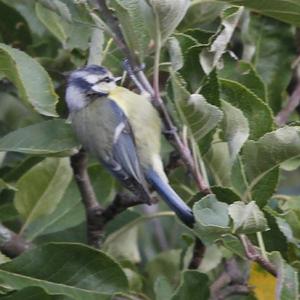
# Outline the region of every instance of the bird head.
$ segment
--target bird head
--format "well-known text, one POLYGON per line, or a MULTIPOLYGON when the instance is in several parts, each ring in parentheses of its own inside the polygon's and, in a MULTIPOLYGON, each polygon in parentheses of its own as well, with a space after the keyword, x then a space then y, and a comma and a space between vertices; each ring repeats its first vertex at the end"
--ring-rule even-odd
POLYGON ((82 68, 78 69, 71 73, 68 79, 68 83, 66 91, 66 101, 70 112, 73 111, 79 110, 87 105, 96 97, 102 97, 106 96, 116 87, 116 83, 117 79, 106 68, 96 65, 89 65, 82 68))

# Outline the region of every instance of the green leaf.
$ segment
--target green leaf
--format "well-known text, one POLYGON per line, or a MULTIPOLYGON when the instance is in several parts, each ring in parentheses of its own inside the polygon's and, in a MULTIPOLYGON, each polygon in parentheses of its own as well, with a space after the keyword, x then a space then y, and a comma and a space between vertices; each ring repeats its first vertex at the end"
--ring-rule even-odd
POLYGON ((249 136, 249 126, 248 121, 240 109, 237 108, 225 101, 222 101, 222 108, 224 115, 222 127, 224 132, 224 139, 228 144, 229 151, 231 162, 233 163, 241 149, 243 145, 247 140, 249 136))
POLYGON ((262 211, 259 208, 254 201, 246 204, 242 201, 238 201, 233 203, 234 204, 229 205, 229 214, 233 220, 233 231, 236 233, 241 233, 248 234, 268 230, 267 222, 262 211))
POLYGON ((149 280, 151 283, 155 283, 158 277, 164 276, 168 282, 176 282, 179 280, 180 270, 180 262, 181 250, 177 249, 172 249, 170 250, 158 253, 154 258, 147 263, 146 267, 146 271, 148 275, 149 280))
POLYGON ((238 82, 244 86, 252 92, 259 98, 265 102, 268 101, 267 96, 267 89, 262 79, 258 73, 255 69, 253 65, 245 61, 233 59, 231 56, 227 55, 224 59, 224 67, 218 72, 220 77, 238 82))
POLYGON ((243 197, 245 197, 261 179, 271 171, 277 167, 283 162, 287 160, 300 155, 300 127, 284 127, 266 134, 257 141, 248 141, 243 148, 242 160, 244 165, 245 172, 249 186, 243 197))
MULTIPOLYGON (((137 272, 133 270, 133 266, 132 268, 129 267, 128 269, 125 265, 125 267, 123 267, 123 271, 124 271, 127 277, 129 284, 129 290, 134 293, 135 292, 139 293, 140 292, 142 291, 143 287, 143 279, 142 275, 137 272)), ((126 262, 123 263, 126 265, 126 262)))
POLYGON ((141 262, 141 258, 140 253, 138 246, 138 228, 136 227, 132 227, 132 228, 128 230, 121 235, 116 239, 114 239, 110 242, 106 242, 105 245, 105 251, 113 257, 119 260, 129 260, 133 262, 133 263, 137 263, 141 262))
POLYGON ((0 0, 17 11, 23 16, 27 23, 30 29, 31 33, 39 39, 43 38, 45 35, 45 29, 39 21, 35 13, 34 7, 35 5, 35 1, 31 1, 21 2, 18 0, 0 0))
POLYGON ((279 183, 280 175, 279 169, 280 168, 276 167, 260 179, 257 184, 255 184, 251 192, 252 196, 252 200, 253 198, 255 200, 257 205, 261 208, 265 206, 267 202, 276 191, 277 188, 279 183))
POLYGON ((177 0, 176 2, 172 0, 146 0, 152 8, 154 13, 153 18, 149 18, 148 29, 150 32, 153 39, 156 40, 158 33, 160 36, 163 43, 174 31, 177 26, 185 15, 189 5, 190 0, 177 0), (157 25, 156 18, 159 20, 157 25), (156 30, 152 31, 152 29, 153 28, 156 30))
POLYGON ((231 164, 232 162, 230 156, 228 145, 226 142, 222 142, 216 137, 211 144, 209 151, 205 154, 204 158, 214 178, 215 184, 221 186, 231 186, 231 164))
POLYGON ((77 226, 85 221, 85 213, 83 205, 81 201, 81 197, 76 184, 73 180, 66 190, 61 200, 57 205, 53 212, 42 216, 38 218, 34 221, 30 223, 23 233, 24 237, 28 240, 34 240, 36 237, 61 231, 77 226))
MULTIPOLYGON (((268 101, 275 114, 281 109, 282 104, 286 97, 286 90, 290 81, 292 76, 291 67, 292 63, 295 58, 294 36, 290 26, 268 18, 253 15, 250 20, 249 29, 249 38, 256 50, 253 59, 253 63, 258 73, 261 77, 267 87, 268 101)), ((273 8, 273 0, 272 3, 273 8)))
POLYGON ((169 55, 172 67, 172 68, 175 72, 179 70, 183 67, 184 63, 183 58, 183 54, 178 40, 174 37, 170 37, 167 44, 168 50, 169 55))
POLYGON ((101 204, 102 205, 105 203, 109 203, 115 198, 117 190, 116 187, 116 181, 114 177, 101 165, 99 163, 89 166, 88 171, 93 187, 97 197, 97 199, 101 204))
MULTIPOLYGON (((175 35, 179 42, 182 50, 184 60, 184 64, 180 71, 180 75, 182 75, 186 82, 188 90, 192 92, 198 92, 201 84, 205 78, 205 74, 202 69, 200 63, 199 59, 199 55, 203 48, 208 46, 213 33, 196 29, 191 29, 183 33, 176 33, 175 35)), ((215 92, 218 92, 217 81, 211 81, 215 86, 215 92)), ((212 102, 208 99, 211 104, 217 104, 212 102)))
POLYGON ((251 9, 261 14, 295 25, 300 26, 300 4, 298 0, 291 0, 287 1, 279 0, 267 0, 263 1, 257 0, 221 0, 227 2, 231 4, 237 5, 241 5, 251 9))
POLYGON ((71 49, 78 48, 84 50, 88 49, 94 23, 91 16, 84 3, 75 3, 72 1, 62 1, 54 0, 56 2, 43 0, 43 4, 36 2, 35 8, 37 16, 43 24, 62 44, 65 49, 71 49), (45 1, 49 4, 45 6, 45 1), (59 7, 56 7, 58 3, 59 7))
POLYGON ((25 20, 16 10, 9 6, 4 4, 1 0, 0 7, 0 29, 2 41, 6 44, 13 44, 18 40, 17 46, 22 49, 26 49, 28 45, 32 42, 32 36, 29 28, 25 20), (8 28, 14 28, 14 30, 5 30, 8 28), (18 26, 21 22, 22 26, 18 26))
POLYGON ((0 151, 9 151, 25 153, 33 155, 44 155, 51 156, 49 155, 68 156, 76 152, 76 148, 79 144, 75 137, 71 126, 61 119, 51 120, 31 125, 27 127, 21 128, 8 134, 0 139, 0 151))
POLYGON ((229 225, 230 221, 228 210, 228 204, 220 202, 216 199, 215 195, 209 195, 196 202, 193 207, 193 211, 195 218, 196 224, 195 222, 194 229, 195 233, 199 236, 202 241, 206 243, 210 243, 217 239, 221 234, 228 233, 230 229, 229 225))
POLYGON ((25 220, 22 229, 23 230, 32 222, 38 218, 38 217, 52 213, 61 199, 72 178, 72 173, 69 160, 68 158, 47 158, 33 167, 19 179, 16 185, 18 191, 15 195, 14 202, 16 208, 20 214, 25 220))
POLYGON ((46 293, 45 290, 39 287, 29 287, 16 291, 0 297, 4 300, 42 300, 40 299, 46 300, 71 300, 72 298, 65 296, 64 295, 64 299, 60 296, 52 296, 46 293))
MULTIPOLYGON (((267 204, 264 208, 264 211, 267 212, 265 216, 267 219, 268 225, 270 229, 270 230, 263 232, 262 234, 266 249, 270 252, 271 251, 280 251, 281 255, 286 256, 288 252, 289 242, 282 229, 276 217, 273 216, 269 211, 269 207, 267 204)), ((283 219, 278 218, 278 219, 282 220, 283 219)))
POLYGON ((11 261, 11 258, 10 258, 2 253, 0 251, 0 264, 1 264, 11 261))
POLYGON ((43 115, 56 117, 57 115, 55 108, 58 98, 56 94, 51 80, 44 68, 35 60, 22 51, 0 43, 0 72, 2 72, 14 83, 18 90, 20 96, 25 103, 29 103, 36 111, 43 115))
POLYGON ((294 300, 298 299, 299 296, 298 291, 299 287, 298 278, 298 274, 295 269, 284 261, 279 252, 272 252, 270 256, 271 260, 276 266, 277 271, 278 273, 277 277, 276 292, 277 298, 281 300, 294 300))
POLYGON ((0 206, 0 221, 2 222, 14 220, 18 218, 19 216, 19 215, 12 202, 8 202, 10 203, 5 203, 1 205, 0 206))
POLYGON ((196 141, 198 141, 218 125, 222 118, 223 114, 221 110, 217 107, 207 102, 205 98, 200 94, 192 94, 192 95, 188 92, 175 74, 172 74, 172 85, 174 96, 174 101, 182 119, 183 119, 185 125, 187 125, 196 141))
POLYGON ((172 296, 173 292, 173 289, 169 282, 167 278, 163 276, 159 276, 155 281, 154 285, 155 299, 156 300, 170 300, 172 296))
POLYGON ((137 226, 141 224, 154 218, 167 217, 174 216, 174 213, 166 211, 167 212, 162 212, 150 215, 137 218, 121 227, 121 228, 115 231, 107 237, 102 247, 105 251, 109 253, 115 257, 128 259, 136 262, 140 262, 140 255, 137 242, 137 226))
POLYGON ((54 295, 65 295, 78 300, 86 299, 89 300, 111 299, 112 294, 126 290, 128 286, 128 283, 125 275, 118 264, 102 252, 80 244, 64 243, 51 243, 31 250, 18 257, 11 262, 0 265, 0 277, 2 282, 18 290, 28 287, 34 286, 43 288, 47 294, 54 295), (52 262, 47 264, 44 262, 52 262))
POLYGON ((109 0, 109 6, 114 9, 116 15, 121 25, 121 28, 127 43, 140 59, 141 63, 143 61, 146 55, 149 50, 150 37, 146 23, 148 19, 152 20, 154 16, 153 15, 151 7, 147 3, 146 1, 132 0, 109 0))
POLYGON ((39 4, 40 4, 53 11, 54 12, 55 12, 60 16, 67 21, 71 22, 72 20, 72 16, 67 5, 61 1, 59 0, 39 0, 39 4))
POLYGON ((235 192, 235 191, 230 188, 226 187, 218 186, 212 186, 211 188, 213 192, 213 194, 215 194, 217 199, 222 202, 224 202, 228 204, 232 204, 233 202, 240 201, 240 197, 235 192))
POLYGON ((49 29, 49 31, 63 44, 67 43, 66 42, 68 37, 66 32, 65 31, 64 27, 60 21, 60 17, 51 9, 50 9, 43 5, 39 2, 37 2, 35 7, 36 13, 36 14, 45 27, 49 29))
POLYGON ((286 203, 280 206, 280 212, 276 211, 269 206, 266 206, 265 209, 271 216, 275 218, 277 224, 280 231, 282 232, 289 243, 293 243, 297 246, 299 245, 300 237, 300 223, 299 219, 300 213, 299 201, 299 197, 287 197, 286 203))
POLYGON ((218 3, 211 1, 191 1, 190 5, 186 14, 184 18, 180 24, 179 27, 180 30, 184 29, 195 28, 199 28, 200 26, 201 25, 206 24, 212 22, 216 19, 218 18, 225 6, 225 4, 223 3, 218 3))
POLYGON ((244 247, 238 237, 235 236, 231 234, 224 234, 219 240, 221 241, 222 245, 236 255, 237 255, 242 258, 245 259, 247 258, 244 247))
POLYGON ((200 62, 203 69, 206 74, 208 74, 217 67, 223 54, 225 53, 227 46, 231 39, 234 31, 243 12, 243 8, 231 7, 223 11, 222 22, 221 27, 216 37, 210 47, 203 50, 200 54, 200 62))
POLYGON ((186 271, 182 273, 181 283, 175 292, 174 296, 170 299, 175 300, 187 300, 185 299, 194 300, 206 300, 208 299, 210 294, 209 287, 209 281, 208 276, 197 271, 193 271, 189 270, 191 271, 186 271))
POLYGON ((36 123, 41 121, 42 117, 30 108, 25 106, 17 97, 5 92, 0 92, 1 105, 0 110, 0 118, 1 128, 0 132, 1 138, 5 134, 18 128, 24 127, 29 125, 32 123, 36 123))
POLYGON ((250 132, 249 139, 257 139, 266 133, 272 131, 273 127, 273 118, 272 113, 269 107, 265 103, 249 90, 244 86, 237 82, 224 79, 220 80, 221 86, 221 97, 232 105, 241 110, 244 115, 248 121, 250 132))

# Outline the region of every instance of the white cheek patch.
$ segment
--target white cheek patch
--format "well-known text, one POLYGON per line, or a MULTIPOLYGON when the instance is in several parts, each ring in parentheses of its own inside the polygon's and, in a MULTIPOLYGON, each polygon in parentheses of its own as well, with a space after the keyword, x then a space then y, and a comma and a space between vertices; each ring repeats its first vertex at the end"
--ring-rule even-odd
POLYGON ((85 106, 85 96, 84 96, 79 88, 73 86, 69 86, 67 89, 66 94, 66 100, 68 108, 70 112, 73 111, 79 110, 85 106))
POLYGON ((89 75, 84 76, 84 78, 88 83, 93 84, 94 84, 100 80, 98 79, 100 79, 98 75, 93 74, 89 74, 89 75))
POLYGON ((97 85, 93 85, 92 88, 93 91, 101 93, 106 92, 102 89, 101 88, 99 84, 95 84, 97 85))

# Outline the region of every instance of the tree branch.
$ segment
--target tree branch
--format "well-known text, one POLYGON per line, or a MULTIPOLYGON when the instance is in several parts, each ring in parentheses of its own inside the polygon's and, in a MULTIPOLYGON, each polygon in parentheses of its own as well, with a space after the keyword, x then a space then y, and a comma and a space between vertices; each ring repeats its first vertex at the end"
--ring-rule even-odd
POLYGON ((213 283, 210 288, 211 296, 210 300, 224 300, 231 295, 245 295, 249 294, 250 290, 247 284, 248 274, 243 273, 240 269, 238 264, 235 258, 232 258, 225 261, 224 266, 224 271, 217 278, 213 283))
POLYGON ((98 248, 100 247, 103 237, 104 228, 106 224, 116 216, 128 208, 134 206, 144 203, 143 201, 135 196, 131 196, 128 194, 117 194, 117 195, 111 204, 104 208, 98 202, 93 188, 87 171, 87 158, 84 150, 80 150, 77 154, 71 156, 71 164, 76 182, 79 189, 86 212, 87 226, 87 238, 88 244, 98 248))
POLYGON ((244 247, 246 255, 248 259, 256 262, 263 268, 269 272, 271 274, 276 277, 277 277, 277 271, 274 265, 263 257, 258 251, 256 248, 250 241, 246 235, 239 235, 240 239, 244 247))
POLYGON ((22 237, 18 235, 6 227, 4 225, 0 224, 0 251, 7 256, 11 258, 17 257, 25 251, 31 248, 32 244, 28 242, 22 237))
POLYGON ((188 267, 190 269, 198 269, 204 256, 205 248, 205 246, 200 239, 196 237, 195 240, 192 257, 188 267))
POLYGON ((297 57, 293 63, 292 66, 294 72, 293 77, 291 81, 293 89, 293 90, 290 96, 286 105, 281 110, 277 115, 275 119, 277 125, 282 126, 287 123, 288 120, 290 116, 299 105, 300 103, 300 28, 296 28, 295 39, 295 43, 298 56, 297 57), (295 80, 295 85, 294 83, 295 80))

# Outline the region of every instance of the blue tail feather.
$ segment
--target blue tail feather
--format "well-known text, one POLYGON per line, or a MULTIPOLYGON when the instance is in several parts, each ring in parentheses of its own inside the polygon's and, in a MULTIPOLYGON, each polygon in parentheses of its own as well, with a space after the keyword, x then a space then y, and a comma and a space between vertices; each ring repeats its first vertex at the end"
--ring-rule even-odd
POLYGON ((193 223, 195 222, 193 214, 191 209, 187 205, 176 193, 168 183, 162 180, 158 174, 153 170, 151 169, 146 172, 146 178, 152 185, 158 193, 168 205, 184 223, 190 227, 192 227, 193 223))

